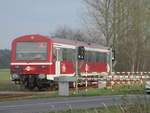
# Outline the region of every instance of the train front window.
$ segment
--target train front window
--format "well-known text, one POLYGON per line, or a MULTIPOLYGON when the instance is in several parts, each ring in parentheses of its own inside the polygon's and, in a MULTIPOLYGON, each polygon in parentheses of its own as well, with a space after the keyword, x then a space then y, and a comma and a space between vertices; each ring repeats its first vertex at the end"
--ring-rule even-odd
POLYGON ((47 60, 48 56, 47 50, 48 46, 48 43, 44 41, 40 42, 41 41, 38 41, 34 42, 16 42, 16 60, 27 60, 31 61, 34 60, 32 61, 39 60, 47 60))

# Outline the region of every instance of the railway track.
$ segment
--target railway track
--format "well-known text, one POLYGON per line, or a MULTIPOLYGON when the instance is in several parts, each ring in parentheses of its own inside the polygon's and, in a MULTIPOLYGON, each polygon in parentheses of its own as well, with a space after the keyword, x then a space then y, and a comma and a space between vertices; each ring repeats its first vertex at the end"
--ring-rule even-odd
MULTIPOLYGON (((1 91, 0 94, 0 100, 5 99, 6 99, 21 98, 33 96, 42 95, 46 94, 50 94, 58 92, 58 90, 49 90, 45 91, 32 91, 34 92, 30 91, 23 91, 25 92, 21 91, 20 92, 18 91, 14 92, 16 91, 1 91)), ((78 87, 78 90, 83 90, 91 88, 97 88, 97 86, 89 86, 87 87, 78 87)), ((77 89, 75 88, 70 88, 70 91, 74 91, 77 89)))
POLYGON ((4 99, 15 98, 23 97, 32 96, 34 94, 0 94, 0 99, 4 99))

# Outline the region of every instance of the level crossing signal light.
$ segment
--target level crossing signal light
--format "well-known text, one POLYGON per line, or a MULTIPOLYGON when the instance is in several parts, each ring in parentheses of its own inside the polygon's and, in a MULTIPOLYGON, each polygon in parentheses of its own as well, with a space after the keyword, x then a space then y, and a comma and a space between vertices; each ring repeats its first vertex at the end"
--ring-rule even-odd
POLYGON ((77 55, 77 59, 80 60, 84 60, 85 56, 85 50, 84 46, 79 46, 77 51, 78 51, 77 55))

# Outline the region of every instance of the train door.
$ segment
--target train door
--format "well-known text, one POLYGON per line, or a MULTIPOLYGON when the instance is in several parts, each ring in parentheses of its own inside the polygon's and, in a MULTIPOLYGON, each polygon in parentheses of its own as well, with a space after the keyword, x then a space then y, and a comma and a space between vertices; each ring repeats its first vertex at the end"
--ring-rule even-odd
POLYGON ((56 51, 56 62, 55 71, 57 72, 55 72, 57 76, 60 76, 60 63, 62 59, 62 48, 58 48, 57 46, 56 51))

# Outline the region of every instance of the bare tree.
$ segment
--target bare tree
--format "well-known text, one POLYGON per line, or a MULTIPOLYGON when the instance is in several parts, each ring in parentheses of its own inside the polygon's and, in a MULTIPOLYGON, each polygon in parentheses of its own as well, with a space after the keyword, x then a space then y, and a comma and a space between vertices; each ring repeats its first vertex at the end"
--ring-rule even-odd
POLYGON ((87 16, 91 18, 85 19, 85 21, 89 22, 90 26, 89 28, 89 32, 94 39, 105 40, 103 41, 105 41, 104 45, 108 46, 112 46, 111 45, 110 41, 112 37, 112 28, 111 30, 112 24, 112 4, 111 0, 85 0, 85 2, 87 6, 87 16), (102 36, 103 33, 103 38, 102 36), (101 39, 100 38, 101 36, 101 39))
MULTIPOLYGON (((149 21, 150 17, 149 12, 150 14, 150 1, 148 0, 84 0, 87 6, 87 19, 85 19, 87 24, 92 28, 90 31, 95 33, 91 33, 93 38, 95 38, 94 34, 100 34, 96 36, 101 36, 102 33, 105 39, 105 45, 115 48, 116 51, 117 61, 115 69, 118 71, 144 71, 148 70, 149 67, 147 62, 150 62, 147 58, 150 54, 149 50, 150 46, 149 45, 150 40, 149 35, 150 37, 150 31, 148 27, 150 23, 149 21)), ((96 38, 100 39, 102 38, 98 37, 96 38)))
POLYGON ((54 37, 58 38, 67 39, 71 40, 78 41, 88 42, 89 40, 87 37, 84 33, 84 32, 79 29, 78 30, 69 28, 70 27, 59 27, 59 28, 54 31, 56 32, 54 32, 52 37, 56 38, 54 37))

